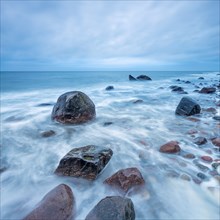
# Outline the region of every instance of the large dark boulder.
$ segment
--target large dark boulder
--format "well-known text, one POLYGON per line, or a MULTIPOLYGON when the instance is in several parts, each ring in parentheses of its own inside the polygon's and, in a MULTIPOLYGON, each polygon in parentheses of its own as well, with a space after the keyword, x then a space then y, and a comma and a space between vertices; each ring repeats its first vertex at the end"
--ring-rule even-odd
POLYGON ((78 124, 86 122, 94 118, 95 118, 96 114, 95 110, 95 106, 91 99, 85 94, 79 91, 71 91, 73 92, 68 92, 62 95, 58 98, 57 102, 54 106, 52 113, 52 119, 57 121, 61 123, 70 124, 78 124))
POLYGON ((204 87, 198 92, 201 93, 206 94, 215 93, 216 92, 216 88, 212 87, 204 87))
POLYGON ((100 201, 94 208, 90 211, 85 220, 135 220, 135 212, 133 203, 131 199, 118 196, 108 196, 100 201))
POLYGON ((132 81, 136 81, 137 79, 131 75, 129 75, 129 80, 132 81))
POLYGON ((115 89, 114 88, 113 86, 112 86, 108 86, 104 89, 108 91, 115 89))
POLYGON ((75 148, 71 150, 71 151, 62 158, 55 172, 56 174, 60 175, 76 177, 81 177, 90 180, 94 180, 107 164, 111 158, 112 154, 113 156, 113 152, 111 149, 97 146, 93 145, 83 146, 85 147, 75 148))
POLYGON ((64 184, 60 184, 44 196, 44 197, 36 207, 36 208, 27 215, 23 220, 68 220, 72 219, 74 212, 73 214, 75 207, 75 200, 72 191, 70 187, 64 184))
POLYGON ((140 75, 136 78, 139 80, 153 80, 148 76, 144 75, 140 75))
POLYGON ((105 180, 104 183, 116 188, 122 191, 127 192, 133 187, 135 187, 143 185, 145 182, 140 172, 137 168, 133 167, 135 168, 129 168, 120 170, 114 174, 110 177, 105 180))
POLYGON ((188 97, 183 97, 177 107, 175 113, 179 115, 183 115, 188 116, 196 114, 199 114, 201 110, 201 108, 199 104, 195 101, 192 99, 188 97))

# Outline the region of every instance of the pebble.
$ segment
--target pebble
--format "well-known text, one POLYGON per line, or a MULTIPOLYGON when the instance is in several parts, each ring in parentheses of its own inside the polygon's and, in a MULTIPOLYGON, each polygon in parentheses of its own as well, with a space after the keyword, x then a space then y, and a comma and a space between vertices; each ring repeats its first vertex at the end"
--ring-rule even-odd
POLYGON ((208 162, 210 163, 214 160, 209 156, 202 156, 201 159, 205 161, 206 162, 208 162))
POLYGON ((186 154, 182 157, 189 159, 194 159, 195 157, 195 155, 190 153, 186 154))
POLYGON ((207 139, 203 137, 198 137, 194 139, 194 143, 198 145, 203 145, 207 143, 207 139))
POLYGON ((204 174, 200 172, 197 174, 197 178, 198 177, 203 180, 207 178, 208 177, 204 174))
POLYGON ((50 137, 56 134, 55 131, 51 130, 47 130, 49 131, 45 131, 41 133, 41 136, 45 138, 48 137, 50 137))
POLYGON ((188 175, 184 174, 183 174, 179 177, 183 180, 190 181, 191 179, 188 175))

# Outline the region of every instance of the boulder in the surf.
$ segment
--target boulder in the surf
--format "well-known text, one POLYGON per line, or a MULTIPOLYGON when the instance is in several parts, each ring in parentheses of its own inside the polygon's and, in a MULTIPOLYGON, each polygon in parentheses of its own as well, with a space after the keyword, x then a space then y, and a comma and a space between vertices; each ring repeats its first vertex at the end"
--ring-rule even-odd
POLYGON ((212 87, 204 87, 198 92, 201 93, 206 94, 215 93, 216 92, 216 88, 212 87))
POLYGON ((139 75, 137 78, 137 80, 144 80, 142 81, 147 80, 152 80, 149 76, 145 75, 139 75))
POLYGON ((91 120, 95 118, 96 115, 95 106, 91 99, 85 94, 79 91, 71 91, 73 92, 68 92, 62 95, 58 98, 57 102, 54 106, 52 113, 52 119, 61 123, 68 124, 80 124, 91 120))
POLYGON ((129 80, 132 81, 136 81, 137 79, 131 75, 129 75, 129 80))
POLYGON ((62 158, 55 172, 58 175, 70 176, 75 177, 81 177, 89 180, 93 180, 97 178, 97 177, 105 167, 111 158, 113 154, 113 152, 111 149, 103 147, 92 145, 82 147, 73 149, 62 158))

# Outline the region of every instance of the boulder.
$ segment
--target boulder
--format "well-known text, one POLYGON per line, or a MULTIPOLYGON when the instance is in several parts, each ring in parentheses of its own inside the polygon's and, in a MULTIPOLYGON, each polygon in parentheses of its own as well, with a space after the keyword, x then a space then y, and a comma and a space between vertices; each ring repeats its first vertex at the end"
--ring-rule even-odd
POLYGON ((140 75, 136 78, 139 80, 153 80, 148 76, 144 75, 140 75))
POLYGON ((203 137, 198 137, 194 139, 194 143, 198 145, 203 145, 207 143, 207 139, 203 137))
POLYGON ((183 88, 178 86, 174 86, 173 88, 172 86, 172 91, 175 92, 183 92, 185 90, 183 88))
POLYGON ((137 79, 131 75, 129 75, 129 80, 132 81, 136 81, 137 79))
POLYGON ((220 138, 216 138, 212 139, 213 146, 214 145, 220 147, 220 138))
POLYGON ((108 86, 104 89, 108 91, 115 89, 114 88, 113 86, 112 86, 108 86))
POLYGON ((101 172, 107 164, 111 158, 113 154, 113 152, 111 149, 97 146, 93 145, 83 146, 85 147, 75 148, 71 150, 71 151, 62 158, 55 172, 58 175, 70 176, 75 177, 81 177, 89 180, 93 180, 97 178, 97 177, 101 172))
POLYGON ((177 107, 175 113, 179 115, 183 115, 188 116, 196 114, 199 114, 201 110, 201 108, 199 104, 195 101, 192 99, 188 97, 183 97, 177 107))
POLYGON ((44 196, 44 197, 36 207, 36 208, 27 215, 23 220, 68 220, 72 219, 74 212, 73 214, 75 207, 75 200, 72 191, 70 187, 64 184, 60 184, 44 196))
POLYGON ((137 168, 133 167, 132 168, 122 169, 117 172, 110 177, 105 180, 104 183, 116 188, 124 192, 128 192, 132 187, 135 187, 143 185, 145 182, 140 172, 137 168))
POLYGON ((95 106, 91 99, 85 94, 79 91, 71 91, 73 92, 68 92, 62 95, 58 98, 57 102, 54 106, 52 113, 52 120, 55 120, 61 123, 68 124, 78 124, 86 122, 95 118, 96 114, 95 110, 95 106))
POLYGON ((216 88, 212 87, 204 87, 198 92, 201 93, 206 94, 215 93, 216 92, 216 88))
POLYGON ((204 77, 200 77, 197 79, 204 80, 204 77))
POLYGON ((181 149, 177 141, 171 141, 161 146, 159 151, 163 153, 176 153, 180 151, 181 149))
POLYGON ((135 212, 133 203, 131 199, 118 196, 108 196, 100 201, 94 208, 90 211, 85 220, 135 220, 135 212))

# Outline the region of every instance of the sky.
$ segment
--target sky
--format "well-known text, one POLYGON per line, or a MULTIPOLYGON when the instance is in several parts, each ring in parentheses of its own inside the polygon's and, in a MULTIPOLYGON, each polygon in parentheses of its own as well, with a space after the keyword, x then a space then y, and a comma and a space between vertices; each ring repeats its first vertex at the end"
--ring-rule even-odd
POLYGON ((1 71, 50 71, 99 70, 155 70, 159 71, 180 70, 184 71, 203 70, 210 70, 219 71, 220 29, 219 0, 183 1, 179 0, 169 1, 106 1, 102 0, 96 1, 43 1, 39 0, 25 1, 13 1, 1 0, 1 71))

